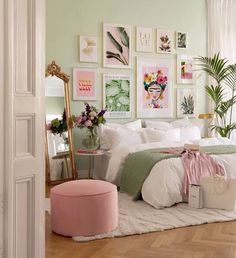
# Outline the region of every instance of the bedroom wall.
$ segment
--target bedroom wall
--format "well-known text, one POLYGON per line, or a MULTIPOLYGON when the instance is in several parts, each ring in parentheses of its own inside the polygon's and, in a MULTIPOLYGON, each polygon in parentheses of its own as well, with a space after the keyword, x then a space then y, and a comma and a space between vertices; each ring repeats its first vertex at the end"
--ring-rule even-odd
MULTIPOLYGON (((72 82, 72 67, 94 67, 98 68, 98 101, 91 102, 100 109, 102 106, 102 74, 105 72, 118 73, 123 72, 133 75, 134 87, 136 84, 136 56, 143 56, 147 57, 158 56, 166 56, 162 55, 135 52, 135 27, 140 26, 156 28, 165 28, 186 31, 189 37, 189 49, 182 51, 175 51, 178 53, 185 53, 193 55, 206 55, 206 9, 205 0, 180 0, 176 1, 170 0, 121 0, 117 1, 113 0, 72 0, 68 1, 64 0, 48 0, 46 3, 46 62, 47 64, 54 60, 60 65, 64 72, 71 75, 70 86, 72 82), (103 68, 102 63, 102 22, 132 25, 132 34, 133 38, 132 45, 133 65, 132 69, 113 69, 103 68), (98 64, 88 63, 79 63, 79 35, 83 35, 98 36, 98 64)), ((198 106, 198 113, 204 113, 206 110, 206 99, 203 86, 205 80, 204 76, 200 76, 196 82, 198 106)), ((79 114, 83 108, 83 101, 71 101, 72 113, 79 114)), ((112 119, 112 121, 122 123, 127 122, 136 118, 136 104, 134 95, 131 119, 112 119)), ((176 106, 176 90, 174 90, 173 103, 174 109, 176 106)), ((75 139, 79 139, 77 130, 75 132, 75 139)), ((78 141, 76 140, 74 145, 78 146, 78 141)), ((176 84, 174 79, 174 88, 176 88, 176 84)), ((176 109, 173 116, 176 117, 176 109)), ((174 54, 172 58, 177 58, 174 54)), ((173 77, 176 78, 175 72, 173 77)))
MULTIPOLYGON (((4 123, 2 122, 0 124, 0 154, 1 152, 0 159, 0 258, 3 258, 3 183, 4 177, 3 179, 4 165, 4 154, 3 156, 4 150, 4 123)), ((1 120, 4 121, 4 70, 4 58, 0 58, 0 114, 1 120)), ((3 42, 4 38, 4 15, 3 0, 0 0, 0 56, 3 57, 4 55, 4 46, 3 42)))

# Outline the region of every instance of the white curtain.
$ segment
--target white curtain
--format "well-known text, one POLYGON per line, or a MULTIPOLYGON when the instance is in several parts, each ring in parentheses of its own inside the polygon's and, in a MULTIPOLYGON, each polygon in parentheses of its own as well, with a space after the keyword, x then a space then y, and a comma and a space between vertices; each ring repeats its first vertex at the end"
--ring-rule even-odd
MULTIPOLYGON (((207 0, 207 9, 208 31, 208 57, 212 56, 216 53, 220 52, 221 57, 227 58, 230 63, 236 63, 236 0, 207 0)), ((236 121, 236 108, 235 106, 233 116, 233 120, 236 121)), ((236 132, 232 132, 232 139, 236 141, 236 132)))

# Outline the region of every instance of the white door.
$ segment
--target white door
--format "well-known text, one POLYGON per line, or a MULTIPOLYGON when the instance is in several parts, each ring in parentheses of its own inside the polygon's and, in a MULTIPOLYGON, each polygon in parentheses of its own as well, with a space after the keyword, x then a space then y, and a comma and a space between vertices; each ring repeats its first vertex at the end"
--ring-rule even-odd
POLYGON ((44 91, 43 87, 44 69, 44 0, 4 0, 5 7, 4 12, 5 32, 4 30, 5 47, 4 45, 5 59, 4 65, 5 67, 4 97, 5 113, 5 130, 4 134, 5 142, 4 183, 5 187, 4 196, 4 245, 3 254, 4 258, 41 258, 45 256, 44 243, 44 211, 43 207, 44 189, 44 177, 45 173, 44 160, 44 91))

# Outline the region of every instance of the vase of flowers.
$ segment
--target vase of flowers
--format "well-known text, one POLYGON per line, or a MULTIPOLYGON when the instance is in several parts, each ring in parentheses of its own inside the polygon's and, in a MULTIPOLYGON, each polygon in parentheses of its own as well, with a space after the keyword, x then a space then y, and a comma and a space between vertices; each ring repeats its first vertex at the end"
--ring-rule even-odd
POLYGON ((95 150, 99 148, 100 143, 97 130, 100 124, 104 124, 106 121, 104 117, 106 110, 101 110, 99 113, 96 108, 96 107, 92 106, 87 103, 85 103, 85 109, 79 116, 75 117, 74 116, 74 121, 75 125, 79 128, 84 128, 85 132, 85 136, 82 142, 83 145, 86 149, 95 150))

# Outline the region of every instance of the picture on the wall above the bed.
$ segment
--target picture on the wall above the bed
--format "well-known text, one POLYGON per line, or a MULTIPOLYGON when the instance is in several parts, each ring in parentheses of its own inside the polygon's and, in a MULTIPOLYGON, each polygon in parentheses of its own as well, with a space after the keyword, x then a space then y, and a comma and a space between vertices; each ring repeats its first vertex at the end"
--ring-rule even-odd
POLYGON ((153 118, 172 117, 172 79, 173 59, 166 59, 158 58, 152 59, 138 58, 137 61, 137 117, 142 118, 153 118))
POLYGON ((97 37, 93 36, 80 36, 79 52, 80 54, 80 62, 92 62, 96 63, 98 58, 97 45, 97 37))
POLYGON ((187 49, 188 45, 187 45, 188 43, 187 38, 187 34, 188 33, 184 32, 177 31, 176 34, 176 49, 187 49))
POLYGON ((177 58, 177 83, 180 84, 194 84, 195 78, 194 79, 193 64, 194 60, 192 56, 186 55, 178 55, 177 58))
POLYGON ((73 68, 73 100, 97 100, 97 69, 87 68, 73 68))
POLYGON ((164 53, 173 53, 174 43, 174 32, 171 30, 157 29, 157 52, 164 53))
POLYGON ((137 27, 136 30, 136 51, 143 52, 153 52, 153 29, 151 28, 137 27))
POLYGON ((103 95, 103 106, 106 111, 105 117, 108 118, 130 118, 131 116, 131 108, 132 86, 132 76, 127 74, 122 75, 114 74, 104 74, 103 77, 104 90, 103 95))
POLYGON ((103 24, 103 66, 105 67, 118 68, 131 68, 131 26, 124 25, 110 24, 103 24))
POLYGON ((178 88, 177 91, 177 117, 179 118, 186 117, 196 117, 197 113, 196 93, 196 89, 192 87, 193 88, 178 88))

